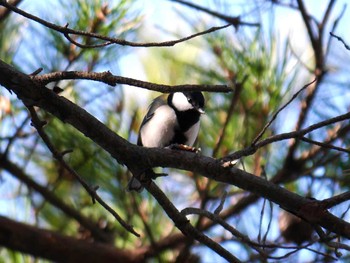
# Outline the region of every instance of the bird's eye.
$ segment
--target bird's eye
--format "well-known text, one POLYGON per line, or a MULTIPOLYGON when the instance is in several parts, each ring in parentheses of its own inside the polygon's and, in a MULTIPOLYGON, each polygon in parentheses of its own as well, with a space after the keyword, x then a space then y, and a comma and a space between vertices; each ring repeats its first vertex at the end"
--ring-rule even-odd
POLYGON ((191 105, 192 103, 192 99, 190 98, 188 98, 188 101, 191 105))

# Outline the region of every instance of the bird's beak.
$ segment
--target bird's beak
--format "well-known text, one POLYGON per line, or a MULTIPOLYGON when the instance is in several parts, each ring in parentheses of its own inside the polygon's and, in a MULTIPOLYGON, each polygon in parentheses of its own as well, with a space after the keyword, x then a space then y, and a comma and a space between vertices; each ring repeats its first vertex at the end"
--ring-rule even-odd
POLYGON ((202 108, 198 108, 197 111, 201 114, 205 114, 205 112, 202 108))

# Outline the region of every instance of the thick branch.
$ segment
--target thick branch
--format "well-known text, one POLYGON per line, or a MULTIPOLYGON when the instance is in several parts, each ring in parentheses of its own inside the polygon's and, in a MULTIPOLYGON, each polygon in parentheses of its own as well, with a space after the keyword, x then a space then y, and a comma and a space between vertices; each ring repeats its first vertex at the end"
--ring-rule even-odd
POLYGON ((92 243, 70 237, 64 236, 55 232, 41 229, 21 223, 16 222, 7 218, 0 216, 0 245, 8 248, 44 258, 58 262, 138 262, 142 261, 141 254, 136 251, 130 251, 118 249, 112 246, 99 243, 92 243))

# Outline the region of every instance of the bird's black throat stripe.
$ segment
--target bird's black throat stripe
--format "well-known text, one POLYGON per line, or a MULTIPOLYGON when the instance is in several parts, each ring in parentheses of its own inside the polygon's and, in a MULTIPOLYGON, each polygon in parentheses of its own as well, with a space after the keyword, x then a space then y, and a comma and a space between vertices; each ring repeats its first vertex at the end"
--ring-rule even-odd
POLYGON ((197 110, 193 109, 185 111, 178 111, 175 109, 174 108, 177 118, 177 119, 179 126, 181 132, 185 132, 190 129, 193 125, 199 121, 201 115, 197 110))

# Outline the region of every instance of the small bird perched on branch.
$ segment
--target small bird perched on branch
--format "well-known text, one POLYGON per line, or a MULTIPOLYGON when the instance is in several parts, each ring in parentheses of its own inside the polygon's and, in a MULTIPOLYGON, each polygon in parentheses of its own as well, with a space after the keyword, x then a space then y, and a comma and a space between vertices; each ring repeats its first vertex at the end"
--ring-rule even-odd
MULTIPOLYGON (((147 147, 166 147, 176 145, 192 146, 196 139, 199 131, 200 121, 200 117, 204 112, 204 107, 205 101, 201 92, 174 92, 176 93, 171 93, 167 96, 163 95, 158 97, 150 104, 149 109, 141 124, 137 145, 147 147)), ((127 190, 131 191, 134 190, 140 192, 144 189, 139 180, 134 177, 132 177, 127 186, 127 190)), ((152 170, 148 171, 145 171, 145 175, 150 177, 154 174, 152 170)))

